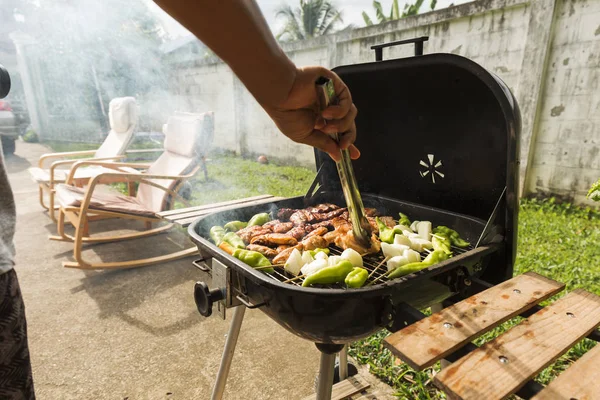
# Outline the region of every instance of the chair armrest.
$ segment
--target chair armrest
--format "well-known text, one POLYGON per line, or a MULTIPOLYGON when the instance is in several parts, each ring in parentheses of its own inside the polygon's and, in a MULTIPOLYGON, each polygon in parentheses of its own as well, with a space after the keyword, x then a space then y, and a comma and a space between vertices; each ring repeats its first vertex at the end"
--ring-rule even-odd
POLYGON ((136 149, 128 150, 127 149, 126 154, 135 154, 151 152, 163 152, 166 150, 163 148, 157 148, 153 149, 136 149))
MULTIPOLYGON (((138 174, 133 173, 113 172, 104 172, 94 177, 90 178, 89 184, 85 191, 84 198, 81 205, 80 211, 83 215, 87 210, 91 201, 94 189, 101 181, 103 177, 124 177, 128 178, 128 181, 140 181, 168 192, 173 196, 178 197, 186 203, 188 202, 180 196, 180 195, 169 188, 164 187, 148 180, 149 179, 162 179, 177 180, 190 178, 198 171, 199 167, 195 167, 189 174, 181 175, 168 175, 146 174, 142 173, 138 174)), ((71 180, 73 172, 72 171, 69 177, 71 180)), ((69 184, 69 178, 66 182, 69 184)))
POLYGON ((80 163, 90 160, 106 161, 124 158, 126 156, 116 156, 112 157, 108 157, 88 159, 80 160, 82 159, 76 159, 62 160, 56 161, 52 163, 49 170, 50 178, 50 184, 53 185, 54 181, 54 172, 56 168, 62 165, 80 163))
MULTIPOLYGON (((89 159, 76 161, 72 166, 69 174, 67 178, 65 183, 72 184, 76 171, 79 167, 86 166, 100 166, 108 168, 113 169, 120 167, 145 168, 149 168, 151 164, 145 163, 138 163, 116 162, 107 162, 102 160, 109 160, 112 158, 101 159, 103 158, 95 158, 93 159, 89 159)), ((123 158, 126 156, 120 156, 117 158, 123 158)))
POLYGON ((46 160, 61 158, 80 156, 87 155, 94 155, 96 152, 96 150, 89 150, 85 151, 62 152, 58 153, 47 153, 40 156, 38 164, 39 168, 43 168, 43 165, 46 160))

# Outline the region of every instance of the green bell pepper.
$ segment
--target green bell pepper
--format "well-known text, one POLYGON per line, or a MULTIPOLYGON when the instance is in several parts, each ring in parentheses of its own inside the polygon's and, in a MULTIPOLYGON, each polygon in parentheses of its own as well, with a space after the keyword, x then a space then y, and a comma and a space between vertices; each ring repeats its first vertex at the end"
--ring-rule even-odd
POLYGON ((444 252, 439 250, 435 250, 427 256, 423 261, 419 262, 412 263, 406 264, 397 268, 391 272, 388 276, 390 280, 410 274, 417 272, 430 266, 445 260, 448 259, 448 255, 444 252))
MULTIPOLYGON (((259 252, 241 249, 236 249, 233 253, 233 257, 234 257, 254 268, 261 267, 267 267, 271 265, 271 261, 259 252)), ((261 270, 265 272, 270 273, 274 272, 274 268, 261 268, 261 270)))
POLYGON ((445 254, 450 255, 452 254, 450 237, 443 234, 440 233, 432 235, 432 245, 434 250, 439 250, 444 252, 445 254))
POLYGON ((260 213, 255 215, 248 221, 247 227, 259 225, 261 226, 271 220, 270 215, 267 213, 260 213))
POLYGON ((223 227, 219 226, 212 226, 209 233, 211 240, 218 246, 222 242, 226 232, 225 231, 223 227))
POLYGON ((396 234, 402 234, 401 229, 394 227, 395 228, 390 228, 377 217, 376 216, 376 221, 379 231, 379 237, 381 241, 390 244, 394 243, 394 238, 396 234))
POLYGON ((346 277, 354 268, 351 262, 344 260, 332 266, 326 267, 312 274, 305 278, 302 287, 310 286, 316 284, 330 284, 334 283, 343 282, 346 277))
POLYGON ((400 219, 398 223, 399 225, 403 225, 409 227, 410 227, 411 223, 410 219, 405 214, 401 213, 399 213, 400 219))
POLYGON ((368 278, 368 272, 365 268, 356 267, 346 276, 345 281, 347 287, 352 288, 358 288, 362 287, 368 278))
POLYGON ((317 253, 322 252, 328 255, 330 254, 330 250, 327 248, 317 248, 313 250, 306 250, 303 252, 307 252, 314 258, 317 253))
POLYGON ((236 232, 241 229, 245 228, 248 224, 247 222, 237 221, 231 221, 224 225, 225 230, 227 231, 236 232))
POLYGON ((433 231, 433 233, 446 235, 450 240, 453 245, 463 248, 469 246, 470 243, 462 239, 456 231, 445 226, 437 226, 433 231))
POLYGON ((244 249, 246 248, 245 244, 243 241, 236 233, 232 232, 229 232, 224 235, 223 240, 224 241, 228 243, 235 248, 244 249))

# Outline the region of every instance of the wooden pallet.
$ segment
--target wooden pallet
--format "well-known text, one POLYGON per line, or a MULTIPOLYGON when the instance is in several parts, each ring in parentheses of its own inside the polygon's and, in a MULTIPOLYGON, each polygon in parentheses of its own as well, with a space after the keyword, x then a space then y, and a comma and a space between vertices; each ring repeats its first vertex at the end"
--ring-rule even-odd
MULTIPOLYGON (((437 374, 433 383, 454 399, 502 399, 520 390, 541 371, 600 326, 600 296, 578 289, 534 313, 521 323, 478 348, 463 356, 437 374)), ((530 272, 490 288, 406 327, 386 338, 385 345, 392 353, 417 370, 421 370, 443 359, 448 358, 456 351, 467 346, 475 347, 469 342, 504 322, 534 307, 540 302, 563 290, 563 284, 530 272)), ((536 395, 534 399, 600 399, 600 347, 596 347, 536 395)))
POLYGON ((266 194, 263 195, 223 202, 172 210, 165 211, 157 213, 157 217, 177 224, 186 227, 199 217, 212 213, 234 209, 241 207, 256 205, 282 200, 283 198, 266 194))

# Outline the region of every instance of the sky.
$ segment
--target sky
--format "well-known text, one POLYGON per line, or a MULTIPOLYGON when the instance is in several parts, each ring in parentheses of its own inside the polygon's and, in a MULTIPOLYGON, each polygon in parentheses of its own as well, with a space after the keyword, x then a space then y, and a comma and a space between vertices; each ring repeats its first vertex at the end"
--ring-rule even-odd
MULTIPOLYGON (((362 11, 366 11, 374 21, 375 17, 372 5, 373 0, 331 0, 337 7, 342 10, 344 25, 353 24, 358 27, 365 26, 362 16, 362 11)), ((283 24, 281 20, 276 20, 276 10, 283 5, 287 4, 295 7, 299 5, 299 0, 257 0, 258 3, 264 15, 272 30, 276 33, 280 31, 283 24)), ((169 34, 173 37, 179 37, 189 33, 175 21, 167 15, 157 6, 152 1, 148 0, 150 9, 154 11, 160 16, 164 23, 169 34)), ((451 4, 461 4, 470 0, 437 0, 436 10, 447 7, 451 4)), ((380 0, 382 6, 387 14, 391 8, 392 0, 380 0)), ((429 11, 430 0, 425 0, 420 12, 429 11)), ((401 10, 408 1, 406 0, 400 0, 400 8, 401 10)), ((414 3, 408 0, 410 4, 414 3)))

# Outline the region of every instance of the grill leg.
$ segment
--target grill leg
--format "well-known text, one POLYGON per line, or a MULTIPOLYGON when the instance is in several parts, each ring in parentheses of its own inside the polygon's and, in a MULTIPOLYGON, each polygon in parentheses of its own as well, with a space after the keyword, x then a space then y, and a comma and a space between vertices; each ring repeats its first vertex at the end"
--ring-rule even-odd
MULTIPOLYGON (((444 308, 442 303, 437 303, 431 306, 431 311, 432 313, 436 313, 443 310, 444 308)), ((443 369, 447 367, 451 364, 450 362, 444 359, 443 358, 440 362, 440 368, 443 369)))
POLYGON ((339 374, 340 382, 348 378, 348 345, 345 345, 339 354, 339 374))
POLYGON ((335 357, 335 353, 331 354, 321 353, 320 363, 320 367, 318 379, 317 389, 316 400, 331 400, 333 381, 334 375, 335 357))
POLYGON ((221 362, 217 376, 216 382, 212 393, 211 400, 220 400, 223 395, 227 379, 234 353, 246 308, 245 306, 238 306, 233 311, 233 316, 224 349, 221 362))

